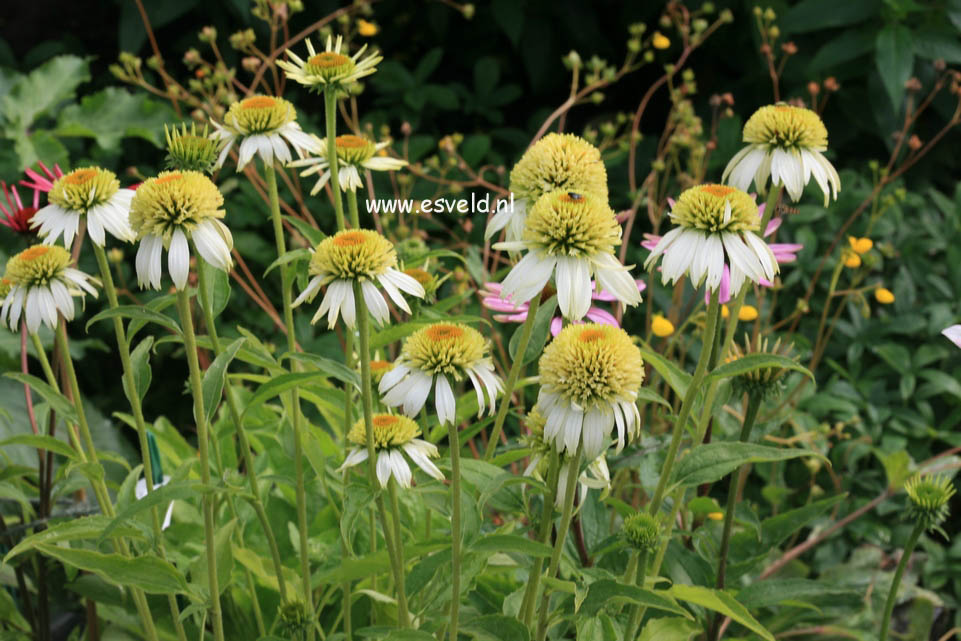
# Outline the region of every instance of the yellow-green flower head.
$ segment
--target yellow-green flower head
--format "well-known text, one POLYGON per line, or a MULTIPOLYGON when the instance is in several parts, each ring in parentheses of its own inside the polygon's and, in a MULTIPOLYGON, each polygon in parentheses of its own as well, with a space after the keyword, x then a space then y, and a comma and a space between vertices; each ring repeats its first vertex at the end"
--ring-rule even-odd
POLYGON ((606 196, 598 196, 591 193, 559 190, 542 195, 530 209, 522 239, 529 248, 538 248, 550 255, 587 257, 602 253, 614 254, 614 248, 620 246, 622 233, 614 213, 608 204, 606 196))
POLYGON ((439 279, 434 275, 422 268, 413 267, 404 269, 403 272, 413 278, 424 287, 426 295, 432 300, 432 296, 436 292, 440 285, 439 279))
POLYGON ((171 130, 164 126, 167 149, 166 166, 169 170, 190 171, 197 171, 209 174, 215 165, 218 157, 218 145, 208 134, 206 124, 201 134, 197 133, 196 124, 192 123, 190 129, 183 123, 180 128, 174 126, 171 130))
POLYGON ((147 285, 160 289, 162 249, 169 249, 169 271, 178 290, 185 287, 189 270, 189 241, 192 241, 202 258, 218 269, 229 271, 232 266, 231 251, 233 246, 230 231, 221 221, 224 216, 223 197, 216 185, 205 175, 197 171, 165 171, 141 184, 131 204, 130 221, 140 243, 137 256, 138 280, 142 288, 147 285))
POLYGON ((956 491, 950 476, 942 475, 927 478, 917 474, 906 482, 904 487, 909 499, 909 517, 922 524, 925 529, 940 532, 947 538, 940 526, 949 516, 949 508, 948 503, 956 491))
POLYGON ((372 360, 370 363, 370 370, 373 383, 379 383, 385 374, 391 370, 394 365, 392 362, 383 360, 372 360))
POLYGON ((362 46, 354 56, 346 55, 346 49, 342 52, 343 38, 339 35, 335 41, 328 36, 325 50, 317 53, 310 39, 306 40, 308 57, 305 61, 288 48, 286 52, 291 61, 280 60, 276 62, 285 72, 287 77, 303 85, 321 90, 330 87, 340 89, 376 72, 376 65, 384 58, 375 52, 363 58, 367 45, 362 46))
POLYGON ((87 230, 93 242, 100 246, 105 245, 105 230, 118 239, 127 242, 132 241, 134 237, 128 221, 128 211, 133 192, 125 189, 121 191, 119 181, 113 172, 97 167, 85 167, 76 169, 54 181, 48 196, 48 205, 37 212, 31 219, 31 229, 39 228, 38 234, 46 244, 53 244, 62 234, 65 247, 70 248, 82 217, 86 222, 87 230))
POLYGON ((712 232, 723 232, 758 231, 760 223, 759 209, 753 197, 742 191, 730 186, 714 184, 706 184, 689 188, 682 193, 675 203, 670 213, 672 220, 680 226, 712 232))
MULTIPOLYGON (((779 395, 783 387, 783 377, 787 372, 787 368, 776 366, 768 366, 749 371, 734 377, 732 382, 737 394, 745 393, 762 398, 771 398, 779 395)), ((772 345, 767 338, 759 339, 759 344, 752 343, 746 335, 743 347, 733 342, 731 352, 725 362, 733 362, 747 355, 764 354, 786 357, 796 361, 798 357, 794 354, 791 343, 782 346, 780 337, 772 345)))
POLYGON ((620 245, 622 232, 615 215, 607 203, 606 197, 587 192, 556 190, 541 196, 529 211, 521 240, 496 243, 493 247, 512 251, 527 250, 527 254, 522 258, 503 281, 500 296, 516 305, 527 302, 542 291, 553 274, 558 296, 558 303, 563 316, 574 321, 580 321, 591 307, 595 284, 625 305, 636 305, 642 300, 636 284, 628 270, 615 256, 614 249, 620 245))
POLYGON ((372 157, 376 151, 376 144, 364 137, 350 134, 337 136, 335 139, 335 147, 338 160, 344 163, 357 165, 361 165, 372 157))
MULTIPOLYGON (((338 161, 338 181, 341 191, 355 191, 363 186, 361 172, 366 169, 377 171, 396 171, 407 165, 407 161, 389 156, 385 150, 390 144, 389 140, 376 143, 362 136, 349 134, 338 136, 334 140, 335 153, 338 161)), ((309 167, 300 174, 303 176, 320 175, 311 192, 312 196, 317 193, 327 184, 331 177, 330 166, 328 159, 328 140, 314 137, 314 152, 318 155, 289 163, 293 167, 309 167)))
POLYGON ((376 290, 379 282, 395 304, 409 314, 411 310, 399 291, 421 298, 425 295, 423 287, 413 278, 397 270, 397 257, 393 245, 376 231, 359 229, 341 231, 322 240, 313 251, 308 271, 313 279, 293 303, 295 307, 306 301, 313 299, 322 286, 329 285, 327 292, 321 305, 311 322, 315 322, 324 315, 328 314, 328 324, 332 329, 341 312, 348 327, 354 327, 355 313, 353 286, 355 282, 360 284, 366 305, 376 322, 384 325, 389 319, 389 310, 383 296, 376 290))
POLYGON ((456 402, 450 382, 469 378, 476 391, 479 417, 486 407, 484 395, 486 390, 491 414, 494 410, 496 395, 503 387, 495 372, 489 353, 489 343, 476 329, 457 323, 440 322, 429 325, 411 334, 406 340, 400 357, 392 370, 383 376, 379 388, 383 403, 390 407, 402 407, 405 414, 415 417, 424 405, 433 388, 435 392, 435 407, 441 424, 452 423, 456 417, 456 402))
POLYGON ((740 189, 728 185, 706 184, 686 189, 673 204, 670 217, 677 225, 659 240, 645 262, 645 268, 650 268, 663 253, 661 276, 664 283, 674 283, 688 275, 696 288, 704 283, 709 291, 719 290, 726 266, 730 272, 730 290, 732 297, 738 293, 747 278, 757 283, 763 280, 772 281, 779 270, 778 264, 770 248, 756 232, 760 226, 758 208, 753 198, 740 189))
MULTIPOLYGON (((440 456, 436 446, 417 437, 421 432, 416 422, 405 416, 382 413, 372 415, 371 428, 374 451, 377 457, 375 468, 378 479, 382 487, 386 487, 392 476, 402 487, 410 487, 412 478, 410 467, 404 456, 404 453, 425 472, 438 480, 443 480, 444 476, 429 459, 440 456)), ((354 424, 348 433, 347 440, 356 446, 349 453, 339 471, 366 461, 369 453, 367 447, 367 428, 364 418, 354 424)))
POLYGON ((753 180, 760 192, 766 192, 768 178, 774 186, 783 185, 793 201, 799 200, 805 185, 813 175, 824 195, 824 207, 828 204, 831 194, 836 200, 840 187, 840 180, 836 170, 822 154, 828 147, 828 134, 822 120, 813 110, 781 103, 760 107, 749 119, 743 128, 743 141, 749 144, 734 156, 728 164, 721 180, 747 192, 753 180))
POLYGON ((0 278, 0 302, 9 293, 13 285, 12 281, 5 276, 0 278))
POLYGON ((296 120, 297 114, 294 106, 283 98, 255 94, 232 104, 224 118, 223 124, 214 122, 215 131, 212 137, 223 145, 214 168, 222 166, 235 142, 241 139, 237 168, 239 172, 257 153, 265 164, 272 165, 275 159, 285 164, 292 160, 288 144, 294 148, 300 158, 317 151, 315 138, 303 132, 296 120))
POLYGON ((574 135, 549 133, 531 146, 524 154, 512 170, 510 177, 510 190, 512 194, 512 206, 500 210, 491 218, 486 231, 486 238, 490 238, 507 226, 507 241, 515 241, 521 239, 528 210, 544 194, 557 190, 592 194, 605 202, 608 196, 607 175, 599 150, 584 139, 574 135))
POLYGON ((7 291, 1 295, 0 323, 7 325, 13 331, 17 331, 22 315, 30 333, 34 333, 45 323, 52 331, 58 327, 58 315, 69 321, 74 317, 73 297, 89 293, 96 298, 97 294, 89 282, 98 282, 84 273, 69 266, 72 261, 70 253, 63 247, 51 245, 35 245, 10 258, 7 263, 1 287, 7 291))
POLYGON ((636 550, 643 553, 654 554, 659 548, 661 537, 661 528, 656 518, 646 512, 639 512, 625 519, 621 533, 627 542, 636 550))
POLYGON ((406 340, 403 350, 404 360, 411 365, 429 374, 449 374, 456 380, 463 379, 467 370, 487 357, 488 341, 476 330, 468 326, 457 323, 435 323, 415 332, 406 340))
POLYGON ((539 411, 546 417, 545 437, 563 451, 574 452, 583 433, 584 452, 588 459, 595 459, 603 450, 604 440, 609 437, 615 424, 618 428, 618 449, 624 446, 626 430, 630 437, 639 429, 640 417, 636 405, 637 393, 644 378, 643 363, 639 350, 624 330, 610 325, 590 323, 569 325, 547 346, 539 362, 541 388, 538 400, 539 411))

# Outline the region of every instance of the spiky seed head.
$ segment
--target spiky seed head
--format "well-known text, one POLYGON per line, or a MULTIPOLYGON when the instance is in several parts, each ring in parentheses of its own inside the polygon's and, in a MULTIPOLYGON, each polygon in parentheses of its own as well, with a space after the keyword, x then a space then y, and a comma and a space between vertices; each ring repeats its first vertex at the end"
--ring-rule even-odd
POLYGON ((106 202, 116 194, 121 186, 114 172, 97 167, 85 167, 76 169, 57 179, 54 183, 48 195, 49 202, 69 211, 79 212, 85 214, 91 208, 106 202))
POLYGON ((529 211, 522 239, 531 246, 539 248, 550 255, 588 257, 603 253, 613 254, 615 248, 621 244, 621 228, 614 213, 608 204, 606 196, 600 196, 587 192, 556 190, 541 196, 529 211))
POLYGON ((394 247, 389 241, 376 231, 361 229, 342 230, 322 240, 316 247, 310 263, 309 272, 314 275, 325 274, 331 279, 360 280, 371 280, 385 273, 389 269, 397 266, 397 257, 394 247))
MULTIPOLYGON (((381 450, 403 445, 420 435, 420 429, 416 422, 406 416, 382 413, 372 415, 372 427, 374 446, 375 450, 381 450)), ((361 447, 366 446, 366 424, 362 417, 352 427, 347 437, 350 442, 361 447)))
POLYGON ((711 232, 724 232, 757 231, 760 226, 760 218, 755 200, 745 192, 730 186, 715 184, 705 184, 689 188, 682 193, 674 204, 670 214, 675 223, 687 228, 711 232))
POLYGON ((429 374, 448 374, 459 380, 466 376, 466 371, 487 358, 487 341, 480 332, 466 325, 456 323, 442 322, 432 324, 413 333, 405 342, 403 352, 406 361, 415 367, 429 374))
POLYGON ((584 139, 574 135, 550 133, 539 140, 527 150, 512 170, 510 177, 510 189, 516 199, 526 199, 532 204, 546 193, 557 190, 593 193, 606 201, 608 194, 606 170, 598 149, 584 139))
POLYGON ((744 126, 743 133, 744 142, 767 145, 772 148, 791 149, 810 149, 821 151, 827 150, 828 133, 820 117, 813 110, 781 103, 762 107, 753 114, 744 126))

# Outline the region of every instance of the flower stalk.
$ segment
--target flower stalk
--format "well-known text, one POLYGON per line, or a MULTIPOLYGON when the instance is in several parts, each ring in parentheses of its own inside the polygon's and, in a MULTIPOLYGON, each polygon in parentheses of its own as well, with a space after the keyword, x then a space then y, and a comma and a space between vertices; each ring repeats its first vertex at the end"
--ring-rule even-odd
POLYGON ((451 523, 451 552, 452 556, 451 567, 452 574, 451 581, 450 634, 451 641, 458 641, 459 620, 461 561, 462 530, 461 521, 461 487, 460 464, 460 448, 458 426, 452 421, 449 425, 449 444, 451 464, 451 498, 452 502, 451 523))
POLYGON ((337 85, 329 85, 324 88, 325 115, 326 125, 327 157, 331 174, 330 179, 331 191, 338 231, 345 228, 344 214, 339 182, 338 167, 338 160, 336 150, 336 99, 337 85))
POLYGON ((889 636, 890 621, 897 598, 898 590, 912 553, 921 535, 925 529, 925 523, 919 520, 913 529, 905 545, 899 562, 892 580, 881 621, 880 641, 887 641, 889 636))
MULTIPOLYGON (((553 512, 556 496, 560 457, 555 449, 551 449, 547 481, 547 492, 543 498, 542 511, 537 538, 538 541, 547 545, 553 524, 553 512)), ((533 619, 533 609, 540 582, 543 565, 543 558, 539 556, 534 560, 519 613, 525 627, 530 627, 533 619)))

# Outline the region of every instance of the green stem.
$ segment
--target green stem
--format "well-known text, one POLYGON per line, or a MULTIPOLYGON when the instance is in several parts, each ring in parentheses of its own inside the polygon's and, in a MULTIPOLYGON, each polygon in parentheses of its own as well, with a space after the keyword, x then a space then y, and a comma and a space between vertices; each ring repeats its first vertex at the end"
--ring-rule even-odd
POLYGON ((657 515, 660 509, 667 483, 670 478, 685 427, 693 407, 694 400, 701 387, 713 349, 714 335, 719 315, 718 291, 716 290, 711 294, 711 299, 707 312, 707 320, 703 336, 701 353, 693 375, 689 384, 675 423, 666 459, 660 475, 656 489, 650 504, 650 511, 651 515, 657 515))
POLYGON ((358 204, 357 195, 355 190, 348 190, 347 195, 348 208, 350 223, 352 228, 358 229, 360 228, 358 204))
POLYGON ((881 622, 880 641, 887 641, 889 634, 890 621, 896 601, 897 593, 905 571, 913 551, 919 539, 925 528, 923 522, 919 521, 915 526, 906 543, 900 560, 895 572, 890 588, 881 622))
POLYGON ((328 87, 324 92, 326 127, 327 158, 331 174, 330 181, 333 202, 338 230, 343 230, 345 227, 343 207, 339 182, 339 173, 338 160, 336 152, 336 87, 328 87))
POLYGON ((451 541, 452 565, 450 619, 450 641, 457 641, 458 634, 460 595, 462 531, 461 520, 461 489, 460 466, 460 448, 458 428, 452 421, 449 425, 449 444, 451 463, 451 495, 452 500, 451 541))
POLYGON ((484 459, 489 462, 493 457, 500 439, 506 417, 510 407, 512 395, 523 366, 523 359, 531 336, 536 314, 540 304, 540 292, 529 303, 527 317, 521 329, 521 334, 502 397, 501 404, 498 408, 494 423, 487 446, 484 459))
MULTIPOLYGON (((353 290, 359 339, 359 358, 361 366, 361 399, 365 424, 369 482, 373 488, 377 482, 376 467, 376 454, 373 431, 373 405, 371 385, 369 337, 370 327, 368 312, 359 282, 353 281, 353 290)), ((403 544, 400 534, 399 516, 395 509, 395 535, 391 534, 389 521, 385 509, 382 495, 378 492, 375 499, 392 568, 397 595, 399 624, 406 629, 410 626, 404 579, 402 555, 403 551, 403 544)))
MULTIPOLYGON (((303 446, 303 438, 299 394, 295 386, 289 393, 289 402, 293 435, 299 544, 302 585, 307 616, 313 623, 314 617, 309 555, 303 446)), ((274 231, 276 249, 278 258, 286 254, 286 245, 280 210, 275 170, 273 164, 264 163, 264 170, 274 231)), ((280 268, 282 292, 282 302, 288 347, 288 351, 292 354, 297 351, 297 346, 291 302, 291 277, 285 265, 280 268)), ((291 370, 295 372, 299 370, 297 360, 291 359, 291 370)), ((314 634, 314 628, 312 624, 308 629, 308 641, 312 641, 314 634)))
MULTIPOLYGON (((542 512, 536 540, 544 544, 548 543, 553 523, 553 514, 556 497, 559 465, 560 466, 559 456, 556 451, 551 448, 547 481, 547 492, 543 498, 542 512)), ((537 595, 543 567, 543 557, 539 556, 534 560, 532 568, 528 576, 528 582, 519 612, 524 625, 529 628, 533 621, 533 608, 537 595)))
MULTIPOLYGON (((208 429, 203 394, 202 372, 199 365, 197 347, 189 296, 186 290, 178 290, 177 295, 177 304, 184 335, 184 343, 188 364, 190 382, 193 399, 195 420, 197 424, 198 444, 202 483, 209 488, 211 481, 208 447, 208 429)), ((224 641, 224 636, 216 560, 214 509, 214 495, 209 491, 204 493, 202 500, 207 561, 208 583, 210 595, 210 612, 216 641, 224 641)))
POLYGON ((402 627, 410 627, 405 583, 404 566, 404 551, 400 512, 396 480, 391 476, 388 483, 388 490, 390 499, 392 516, 394 530, 393 539, 395 547, 396 562, 398 569, 395 589, 398 596, 399 617, 402 627))
MULTIPOLYGON (((649 557, 649 551, 645 550, 636 554, 632 560, 636 560, 635 578, 634 582, 636 586, 643 588, 646 580, 646 573, 649 557)), ((627 628, 628 634, 625 635, 624 639, 636 639, 641 619, 644 613, 644 609, 638 604, 634 604, 631 609, 631 614, 627 628)))
MULTIPOLYGON (((350 607, 351 601, 351 582, 344 582, 342 586, 344 605, 343 617, 345 634, 347 641, 352 639, 352 620, 350 607)), ((344 432, 345 444, 347 435, 353 424, 353 391, 350 385, 344 385, 344 432)), ((355 371, 356 367, 354 356, 354 344, 355 334, 353 329, 345 327, 345 362, 350 371, 355 371)), ((350 205, 352 226, 357 228, 357 208, 356 195, 352 190, 348 195, 348 201, 350 205)), ((343 556, 348 559, 351 553, 349 541, 342 538, 341 545, 343 556)), ((343 474, 344 487, 346 487, 349 471, 345 470, 343 474)), ((342 216, 337 220, 341 225, 337 230, 344 230, 342 216)), ((371 540, 372 552, 376 547, 376 540, 373 536, 371 540)), ((373 577, 373 588, 376 592, 376 577, 373 577)), ((371 519, 372 526, 374 517, 372 512, 371 519)))
MULTIPOLYGON (((579 467, 583 449, 583 439, 580 439, 574 456, 568 462, 569 467, 564 495, 563 510, 547 574, 548 579, 556 577, 572 518, 574 498, 579 476, 579 467)), ((546 587, 541 599, 536 637, 537 641, 544 641, 548 628, 548 615, 550 596, 550 592, 546 587)))
MULTIPOLYGON (((138 435, 147 493, 154 491, 154 474, 147 437, 147 430, 140 397, 137 388, 131 363, 129 347, 122 320, 119 316, 113 316, 115 336, 122 365, 124 383, 138 435)), ((103 284, 111 310, 118 308, 118 299, 109 264, 102 246, 92 243, 98 264, 103 284)), ((150 511, 152 528, 159 557, 166 560, 161 524, 157 508, 153 507, 150 511)), ((177 636, 180 641, 187 641, 186 633, 181 618, 175 595, 168 595, 168 604, 177 636)))
MULTIPOLYGON (((252 498, 251 503, 268 543, 276 577, 281 601, 287 602, 287 590, 279 548, 264 506, 250 445, 243 428, 241 414, 229 380, 229 376, 225 376, 224 392, 231 419, 234 424, 252 498)), ((206 265, 199 265, 197 270, 199 295, 205 322, 215 357, 220 357, 222 350, 207 286, 206 265)), ((257 595, 251 595, 255 600, 257 595)))

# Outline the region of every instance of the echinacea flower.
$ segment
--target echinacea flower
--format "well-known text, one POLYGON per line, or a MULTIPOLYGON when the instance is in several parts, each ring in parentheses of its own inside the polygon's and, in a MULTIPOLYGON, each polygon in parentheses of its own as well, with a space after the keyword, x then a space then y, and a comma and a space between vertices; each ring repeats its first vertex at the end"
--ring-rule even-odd
POLYGON ((171 129, 164 125, 167 154, 165 160, 166 168, 170 170, 189 171, 197 171, 207 174, 212 172, 218 160, 218 143, 210 137, 207 131, 207 126, 198 134, 195 123, 191 123, 190 129, 183 123, 179 129, 175 126, 171 129))
POLYGON ((0 202, 0 212, 3 216, 0 220, 0 224, 20 234, 30 234, 30 221, 39 208, 39 190, 34 190, 32 206, 24 206, 15 185, 8 187, 4 181, 0 181, 0 190, 6 203, 0 202))
POLYGON ((513 205, 500 210, 490 219, 484 238, 489 239, 506 226, 506 241, 521 241, 529 208, 533 206, 543 194, 558 190, 593 194, 606 202, 608 194, 606 170, 598 149, 582 138, 569 134, 549 133, 529 147, 511 171, 509 188, 514 198, 513 205))
MULTIPOLYGON (((486 308, 497 313, 492 317, 499 322, 511 322, 522 323, 527 319, 530 303, 526 302, 517 305, 501 297, 502 286, 498 283, 488 282, 480 292, 482 299, 482 305, 486 308)), ((611 325, 616 327, 620 326, 616 318, 607 311, 599 307, 592 305, 585 315, 587 321, 611 325)), ((612 302, 616 300, 614 296, 603 290, 599 291, 594 289, 596 284, 592 282, 592 301, 612 302)), ((563 327, 563 318, 558 316, 552 319, 550 329, 552 336, 556 336, 563 327)), ((639 293, 645 290, 647 284, 640 280, 635 280, 639 293)))
POLYGON ((586 460, 593 460, 603 452, 605 443, 617 426, 617 453, 640 431, 640 415, 636 404, 638 391, 644 378, 643 363, 639 349, 622 329, 600 324, 569 325, 547 346, 539 362, 541 388, 537 400, 538 411, 545 417, 544 436, 560 452, 574 453, 581 442, 586 460))
POLYGON ((97 298, 97 292, 91 284, 99 282, 81 271, 71 267, 71 255, 64 247, 48 245, 35 245, 9 258, 3 280, 8 281, 9 290, 3 298, 0 310, 0 323, 6 324, 12 331, 16 331, 23 315, 28 332, 35 333, 43 323, 52 330, 56 330, 59 315, 68 321, 74 318, 74 296, 84 297, 85 292, 97 298))
POLYGON ((359 281, 366 306, 377 323, 383 325, 389 321, 389 310, 383 296, 377 289, 378 282, 395 304, 409 314, 411 311, 401 292, 423 299, 425 290, 416 280, 397 269, 397 256, 393 245, 379 233, 369 230, 357 229, 341 231, 322 240, 312 252, 309 269, 312 278, 304 290, 293 303, 294 308, 305 301, 312 301, 322 286, 327 285, 327 290, 320 306, 310 322, 315 324, 323 315, 328 314, 328 327, 333 328, 341 314, 347 327, 354 328, 356 317, 353 283, 359 281))
POLYGON ((31 219, 31 229, 39 228, 38 233, 45 244, 52 244, 62 235, 65 248, 70 249, 82 219, 86 220, 86 227, 92 241, 102 247, 105 243, 105 230, 117 239, 127 242, 134 241, 135 235, 128 220, 128 212, 134 192, 127 189, 120 189, 120 184, 114 172, 96 167, 87 167, 74 170, 55 181, 48 194, 48 205, 38 211, 31 219))
MULTIPOLYGON (((532 434, 522 437, 531 451, 528 465, 522 475, 545 481, 544 475, 553 445, 544 439, 544 427, 545 419, 535 406, 528 414, 526 424, 532 434)), ((602 489, 601 500, 605 497, 610 488, 610 474, 606 459, 606 454, 602 453, 589 464, 578 478, 580 497, 578 504, 583 504, 590 489, 602 489)), ((564 492, 572 462, 571 457, 565 455, 559 468, 555 496, 555 505, 559 508, 563 508, 564 492)))
POLYGON ((746 192, 753 180, 759 191, 765 192, 769 177, 773 186, 783 185, 793 201, 799 201, 805 186, 813 176, 824 196, 824 207, 828 205, 831 195, 835 200, 840 189, 840 178, 834 167, 821 153, 827 149, 827 131, 819 116, 809 109, 780 103, 759 108, 749 119, 743 129, 743 141, 749 144, 732 158, 723 172, 722 181, 746 192))
POLYGON ((61 178, 64 174, 59 165, 55 163, 52 170, 38 160, 37 164, 43 173, 41 174, 31 168, 24 169, 29 180, 21 180, 19 184, 39 192, 48 193, 52 189, 54 184, 57 179, 61 178))
POLYGON ((652 266, 663 253, 661 270, 663 283, 674 283, 688 274, 694 286, 699 287, 703 282, 711 292, 720 289, 725 266, 729 266, 731 292, 736 295, 747 278, 756 283, 762 280, 772 281, 779 268, 772 251, 756 233, 760 225, 758 208, 753 198, 742 191, 729 186, 709 184, 689 188, 682 193, 673 206, 669 215, 677 225, 661 238, 645 262, 645 268, 652 266))
POLYGON ((527 250, 526 254, 513 268, 502 283, 501 295, 516 304, 527 302, 542 291, 553 275, 562 316, 573 321, 582 320, 590 308, 595 286, 591 279, 593 275, 597 286, 625 305, 636 305, 642 301, 635 280, 630 276, 629 269, 620 263, 614 254, 615 248, 620 246, 622 230, 604 197, 568 191, 555 191, 541 196, 530 210, 521 241, 496 243, 495 248, 514 251, 527 250))
POLYGON ((441 426, 455 421, 456 414, 456 401, 451 383, 469 378, 476 392, 479 418, 487 405, 489 415, 494 413, 497 393, 504 387, 496 374, 489 353, 489 342, 476 329, 457 323, 440 322, 432 324, 413 333, 406 339, 401 353, 392 370, 382 377, 379 388, 383 404, 392 407, 402 407, 407 416, 416 416, 425 404, 433 387, 435 398, 435 408, 441 426), (485 393, 489 402, 485 404, 485 393))
POLYGON ((323 89, 329 87, 340 88, 376 72, 376 65, 384 58, 375 52, 363 58, 363 55, 367 48, 366 44, 361 47, 355 55, 349 56, 341 52, 343 36, 338 36, 336 42, 328 35, 325 50, 317 54, 310 39, 306 40, 308 55, 307 61, 302 59, 288 48, 286 52, 291 61, 278 60, 276 64, 285 71, 287 77, 305 86, 323 89))
POLYGON ((945 328, 941 333, 958 347, 961 348, 961 324, 955 325, 945 328))
MULTIPOLYGON (((411 487, 412 473, 404 454, 426 473, 435 479, 444 480, 444 475, 430 459, 439 457, 438 449, 430 442, 417 438, 421 432, 417 424, 409 417, 382 413, 372 415, 372 426, 374 449, 376 456, 376 474, 381 487, 386 488, 392 475, 400 486, 407 488, 411 487)), ((368 457, 366 426, 363 418, 356 422, 348 433, 347 438, 355 447, 351 449, 338 472, 366 461, 368 457)))
POLYGON ((162 272, 162 249, 168 249, 168 267, 171 278, 179 291, 186 287, 189 272, 191 240, 201 258, 216 268, 229 273, 232 266, 231 252, 233 245, 232 235, 221 219, 225 216, 223 196, 213 182, 199 171, 165 172, 143 182, 136 191, 131 205, 130 222, 140 243, 136 259, 137 278, 139 286, 160 289, 162 272))
POLYGON ((293 105, 282 98, 270 96, 255 95, 233 103, 224 117, 223 124, 213 123, 216 130, 211 136, 224 144, 214 169, 222 166, 235 142, 240 141, 237 171, 242 170, 257 153, 266 165, 272 165, 275 159, 282 163, 289 163, 292 159, 288 143, 300 158, 315 151, 316 138, 304 133, 296 121, 297 114, 293 105))
MULTIPOLYGON (((361 171, 367 169, 378 171, 395 171, 409 164, 404 160, 378 154, 389 145, 389 141, 375 143, 363 137, 354 135, 342 135, 335 138, 335 145, 338 164, 338 180, 341 191, 355 191, 363 186, 361 171)), ((309 167, 299 175, 306 177, 312 175, 321 174, 310 193, 315 196, 330 180, 330 164, 327 159, 327 140, 314 137, 315 142, 314 146, 317 156, 290 162, 291 167, 309 167)))

